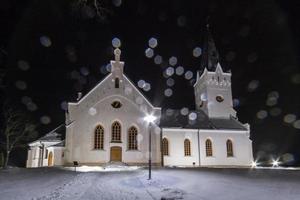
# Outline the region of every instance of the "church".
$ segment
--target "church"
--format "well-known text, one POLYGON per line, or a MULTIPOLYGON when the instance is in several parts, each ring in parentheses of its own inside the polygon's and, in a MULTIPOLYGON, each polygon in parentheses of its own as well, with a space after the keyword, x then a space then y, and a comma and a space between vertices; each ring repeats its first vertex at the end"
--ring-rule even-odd
POLYGON ((201 65, 203 70, 202 74, 198 72, 196 81, 194 85, 195 109, 186 113, 179 109, 163 109, 153 105, 124 73, 124 62, 120 61, 121 50, 117 48, 114 52, 115 58, 111 63, 111 71, 105 78, 83 97, 79 96, 76 102, 70 102, 66 112, 65 131, 65 139, 61 140, 61 135, 54 130, 39 139, 28 144, 27 167, 62 166, 70 166, 76 162, 80 165, 103 165, 113 162, 124 163, 130 165, 144 165, 148 163, 150 153, 153 165, 162 166, 211 167, 250 167, 253 161, 252 144, 250 137, 250 125, 240 123, 233 108, 231 84, 231 72, 224 72, 220 64, 214 42, 209 33, 203 51, 201 65))

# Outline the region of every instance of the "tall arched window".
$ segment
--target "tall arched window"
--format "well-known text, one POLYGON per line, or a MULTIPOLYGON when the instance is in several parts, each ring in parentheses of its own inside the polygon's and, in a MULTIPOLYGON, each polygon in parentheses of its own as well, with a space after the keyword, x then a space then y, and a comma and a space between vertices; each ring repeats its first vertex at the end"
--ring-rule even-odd
POLYGON ((121 127, 120 123, 116 121, 117 122, 113 122, 112 127, 112 142, 121 142, 121 127))
POLYGON ((100 125, 98 125, 95 130, 94 137, 94 149, 104 149, 104 128, 100 125))
POLYGON ((115 78, 115 88, 119 88, 119 78, 115 78))
POLYGON ((163 138, 162 141, 162 152, 164 156, 170 155, 169 154, 169 144, 167 138, 163 138))
POLYGON ((231 140, 229 138, 226 143, 227 153, 227 157, 233 157, 233 144, 231 140))
POLYGON ((191 156, 191 144, 189 139, 185 139, 184 142, 184 155, 187 156, 191 156))
POLYGON ((213 156, 213 154, 212 143, 210 139, 207 139, 205 143, 206 149, 206 156, 209 157, 213 156))
POLYGON ((137 150, 138 148, 137 138, 138 132, 136 127, 133 126, 129 128, 128 131, 128 150, 137 150))

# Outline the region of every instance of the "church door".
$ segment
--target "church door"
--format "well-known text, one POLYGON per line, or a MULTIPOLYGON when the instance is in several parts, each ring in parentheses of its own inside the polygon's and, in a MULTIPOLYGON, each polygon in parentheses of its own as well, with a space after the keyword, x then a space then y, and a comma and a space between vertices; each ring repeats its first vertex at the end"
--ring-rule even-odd
POLYGON ((52 152, 50 152, 48 158, 48 164, 49 168, 51 166, 53 166, 53 156, 52 152))
POLYGON ((121 162, 122 160, 122 148, 120 147, 111 147, 111 152, 110 157, 111 161, 117 161, 121 162))

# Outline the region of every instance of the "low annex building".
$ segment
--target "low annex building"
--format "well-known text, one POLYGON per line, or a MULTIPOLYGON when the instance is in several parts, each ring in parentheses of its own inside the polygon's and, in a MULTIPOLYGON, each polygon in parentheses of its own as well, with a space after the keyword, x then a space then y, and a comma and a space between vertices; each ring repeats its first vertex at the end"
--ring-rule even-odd
POLYGON ((66 113, 65 134, 65 140, 61 140, 54 130, 45 136, 29 144, 27 167, 72 165, 75 160, 81 165, 100 165, 112 162, 121 162, 133 165, 142 165, 148 163, 149 147, 149 133, 152 137, 151 142, 152 162, 157 165, 172 166, 238 166, 245 167, 250 166, 253 160, 252 149, 252 142, 250 138, 250 125, 239 122, 232 104, 231 73, 223 71, 218 59, 214 43, 209 34, 207 42, 204 46, 201 64, 204 70, 202 74, 197 73, 197 79, 194 86, 195 102, 195 110, 186 113, 181 110, 171 109, 163 109, 153 106, 123 72, 124 62, 120 61, 121 50, 115 49, 115 60, 111 61, 111 72, 101 82, 82 98, 76 102, 68 103, 68 109, 66 113), (143 119, 148 115, 152 115, 157 118, 152 125, 143 119))

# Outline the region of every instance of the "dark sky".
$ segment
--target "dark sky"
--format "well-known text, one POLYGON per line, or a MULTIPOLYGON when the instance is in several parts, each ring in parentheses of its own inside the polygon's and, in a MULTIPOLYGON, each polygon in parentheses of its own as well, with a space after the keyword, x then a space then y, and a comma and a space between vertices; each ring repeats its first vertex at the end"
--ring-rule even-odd
POLYGON ((207 16, 210 16, 210 27, 219 52, 223 70, 232 70, 233 96, 240 121, 250 123, 255 156, 268 158, 281 156, 281 159, 292 164, 299 163, 300 157, 300 97, 299 43, 300 35, 299 13, 300 4, 295 1, 254 0, 250 1, 226 0, 219 1, 139 0, 102 0, 101 17, 97 17, 91 5, 79 6, 70 0, 29 0, 25 1, 3 0, 0 6, 0 43, 1 53, 0 60, 1 66, 6 68, 7 97, 20 107, 26 110, 33 119, 40 124, 38 132, 41 136, 64 122, 64 102, 75 101, 78 90, 85 94, 99 82, 107 73, 105 67, 112 58, 112 39, 116 37, 121 40, 122 58, 125 62, 125 72, 134 83, 144 80, 151 85, 151 90, 144 93, 154 104, 166 108, 187 108, 194 109, 193 79, 200 68, 201 57, 192 56, 194 48, 202 46, 207 16), (169 58, 173 56, 177 58, 177 64, 173 67, 183 66, 184 70, 193 72, 193 78, 189 81, 183 76, 173 75, 174 86, 167 86, 163 73, 170 66, 169 58), (152 58, 146 58, 145 51, 148 47, 148 40, 153 37, 159 41, 152 58), (156 55, 162 56, 163 62, 158 65, 153 62, 156 55), (174 92, 170 97, 166 97, 164 92, 169 87, 174 92))

